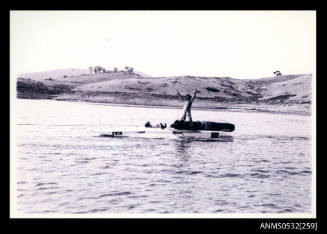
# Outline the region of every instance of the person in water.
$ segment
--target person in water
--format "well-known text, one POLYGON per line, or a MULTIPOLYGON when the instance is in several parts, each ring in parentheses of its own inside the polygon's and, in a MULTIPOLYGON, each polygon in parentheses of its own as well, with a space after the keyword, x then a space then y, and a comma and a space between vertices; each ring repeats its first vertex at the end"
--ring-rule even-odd
POLYGON ((155 126, 151 125, 150 121, 147 121, 145 125, 146 128, 159 128, 163 129, 167 127, 166 123, 164 124, 161 123, 156 125, 155 126))
POLYGON ((192 104, 195 98, 196 98, 196 93, 198 92, 197 88, 192 97, 190 96, 192 95, 187 94, 184 96, 181 95, 177 89, 177 94, 180 100, 184 102, 183 110, 183 114, 180 120, 181 120, 185 121, 187 116, 189 119, 190 124, 192 124, 191 109, 192 104))

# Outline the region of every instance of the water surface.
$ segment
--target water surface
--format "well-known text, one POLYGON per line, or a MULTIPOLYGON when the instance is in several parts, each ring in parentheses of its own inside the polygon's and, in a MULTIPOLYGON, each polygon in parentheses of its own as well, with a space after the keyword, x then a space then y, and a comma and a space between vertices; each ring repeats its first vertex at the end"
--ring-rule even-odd
POLYGON ((231 140, 224 142, 212 142, 166 139, 132 138, 109 138, 99 137, 99 133, 122 126, 141 126, 148 120, 154 123, 164 122, 171 123, 181 115, 180 110, 175 109, 113 106, 83 103, 61 102, 50 100, 18 100, 17 123, 17 155, 13 155, 17 160, 17 202, 18 210, 24 213, 42 214, 137 213, 296 213, 311 213, 311 153, 310 116, 280 114, 193 110, 192 115, 194 120, 203 120, 235 123, 236 129, 231 140))

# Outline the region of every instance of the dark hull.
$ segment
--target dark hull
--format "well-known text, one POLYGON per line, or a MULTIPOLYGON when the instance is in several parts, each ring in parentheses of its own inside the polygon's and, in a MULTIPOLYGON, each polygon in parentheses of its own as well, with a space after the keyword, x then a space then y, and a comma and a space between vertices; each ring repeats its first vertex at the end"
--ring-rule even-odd
POLYGON ((211 122, 207 121, 196 121, 192 122, 192 126, 189 121, 184 121, 176 120, 171 126, 172 128, 180 130, 191 130, 210 131, 220 131, 231 132, 235 130, 235 128, 234 124, 228 123, 211 122))

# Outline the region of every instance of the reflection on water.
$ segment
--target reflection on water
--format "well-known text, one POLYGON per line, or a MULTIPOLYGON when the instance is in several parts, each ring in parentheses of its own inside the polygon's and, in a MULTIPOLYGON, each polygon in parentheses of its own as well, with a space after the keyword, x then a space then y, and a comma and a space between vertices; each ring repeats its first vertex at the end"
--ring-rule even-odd
POLYGON ((189 156, 189 152, 191 145, 192 140, 190 139, 185 138, 185 139, 174 140, 176 152, 176 155, 184 158, 189 156))
POLYGON ((144 121, 172 123, 179 115, 179 110, 150 108, 108 106, 42 100, 19 100, 17 115, 17 207, 21 212, 42 214, 63 213, 67 214, 78 213, 214 213, 283 213, 287 212, 302 213, 311 212, 311 149, 310 116, 283 115, 263 113, 250 113, 195 110, 192 114, 194 119, 222 122, 230 122, 236 124, 236 130, 231 137, 221 138, 222 141, 208 141, 193 139, 110 138, 96 136, 110 128, 125 126, 132 127, 143 126, 144 121))

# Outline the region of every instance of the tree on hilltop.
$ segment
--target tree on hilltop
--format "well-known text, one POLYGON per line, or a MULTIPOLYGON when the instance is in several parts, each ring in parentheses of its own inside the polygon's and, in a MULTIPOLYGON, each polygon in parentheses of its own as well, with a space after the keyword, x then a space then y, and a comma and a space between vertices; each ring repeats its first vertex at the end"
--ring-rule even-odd
POLYGON ((134 68, 132 67, 125 66, 125 70, 129 73, 131 74, 134 73, 134 68))
POLYGON ((278 71, 276 71, 272 74, 275 74, 277 76, 281 76, 283 74, 281 72, 277 70, 278 71))
POLYGON ((95 68, 94 66, 94 72, 96 73, 105 72, 105 69, 104 68, 100 66, 96 66, 95 68))

